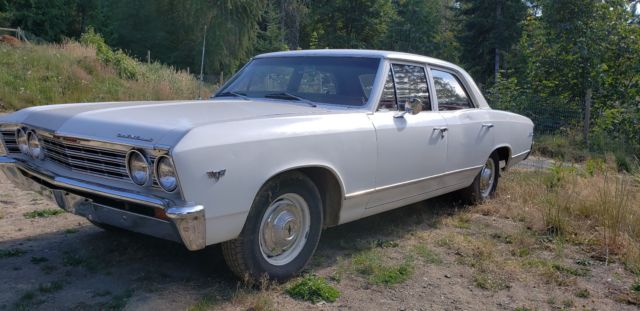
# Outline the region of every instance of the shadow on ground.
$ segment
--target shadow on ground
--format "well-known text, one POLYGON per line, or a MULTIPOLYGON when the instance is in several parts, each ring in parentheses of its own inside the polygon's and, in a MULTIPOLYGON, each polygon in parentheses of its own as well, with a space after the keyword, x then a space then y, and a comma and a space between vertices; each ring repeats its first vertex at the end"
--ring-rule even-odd
MULTIPOLYGON (((199 252, 189 252, 180 244, 134 234, 107 232, 89 225, 77 229, 71 229, 14 240, 0 242, 0 274, 2 278, 0 285, 0 310, 27 309, 121 309, 125 307, 133 309, 185 309, 206 295, 217 301, 229 301, 241 286, 226 267, 219 246, 213 246, 199 252)), ((341 257, 363 249, 374 247, 378 243, 398 240, 417 230, 428 230, 437 226, 443 216, 454 214, 460 207, 450 195, 422 202, 326 230, 309 269, 318 269, 330 267, 341 257)))

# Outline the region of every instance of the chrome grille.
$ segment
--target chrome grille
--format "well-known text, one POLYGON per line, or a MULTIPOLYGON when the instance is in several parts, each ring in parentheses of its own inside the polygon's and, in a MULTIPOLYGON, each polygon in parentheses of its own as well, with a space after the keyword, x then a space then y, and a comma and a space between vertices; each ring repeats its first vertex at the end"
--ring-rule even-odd
POLYGON ((125 162, 126 160, 126 152, 118 150, 100 148, 70 143, 54 137, 41 137, 47 158, 72 170, 88 174, 120 180, 129 180, 125 162))
POLYGON ((8 153, 20 153, 20 149, 18 147, 16 140, 16 135, 14 130, 2 130, 1 132, 0 130, 0 135, 4 142, 8 153))

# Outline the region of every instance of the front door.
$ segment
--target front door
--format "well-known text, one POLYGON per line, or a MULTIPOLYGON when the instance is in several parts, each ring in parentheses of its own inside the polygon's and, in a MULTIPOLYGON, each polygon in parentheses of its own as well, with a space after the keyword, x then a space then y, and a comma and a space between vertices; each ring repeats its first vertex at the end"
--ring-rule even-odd
POLYGON ((414 198, 435 190, 442 186, 435 177, 444 173, 447 154, 447 144, 446 121, 437 111, 433 111, 431 103, 432 99, 429 90, 425 69, 422 65, 406 64, 393 64, 390 69, 381 99, 376 112, 369 116, 376 129, 378 152, 377 160, 375 190, 370 198, 367 208, 374 208, 380 206, 384 209, 396 208, 394 202, 400 204, 407 199, 414 198), (417 114, 403 113, 405 104, 410 100, 417 99, 423 103, 417 114))

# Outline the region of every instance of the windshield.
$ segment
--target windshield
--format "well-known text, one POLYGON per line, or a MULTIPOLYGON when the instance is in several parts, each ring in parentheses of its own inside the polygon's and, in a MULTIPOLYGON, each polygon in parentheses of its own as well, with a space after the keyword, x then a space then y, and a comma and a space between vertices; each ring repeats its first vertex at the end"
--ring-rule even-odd
POLYGON ((366 105, 371 92, 375 76, 380 62, 379 58, 351 57, 298 57, 279 57, 259 58, 254 60, 238 73, 228 85, 217 93, 216 97, 234 96, 248 98, 268 98, 297 101, 309 103, 319 103, 349 106, 361 106, 366 105))

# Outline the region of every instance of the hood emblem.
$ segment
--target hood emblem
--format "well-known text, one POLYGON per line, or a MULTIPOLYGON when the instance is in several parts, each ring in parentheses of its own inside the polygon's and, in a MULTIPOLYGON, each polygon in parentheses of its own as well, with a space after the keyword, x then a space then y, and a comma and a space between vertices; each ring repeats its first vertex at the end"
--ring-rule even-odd
POLYGON ((213 179, 217 182, 223 177, 224 177, 226 173, 226 169, 221 169, 223 170, 215 171, 210 171, 206 172, 207 176, 211 179, 213 179))
POLYGON ((154 140, 151 138, 147 138, 136 135, 128 134, 117 133, 117 137, 122 138, 136 140, 148 142, 152 142, 154 140))

